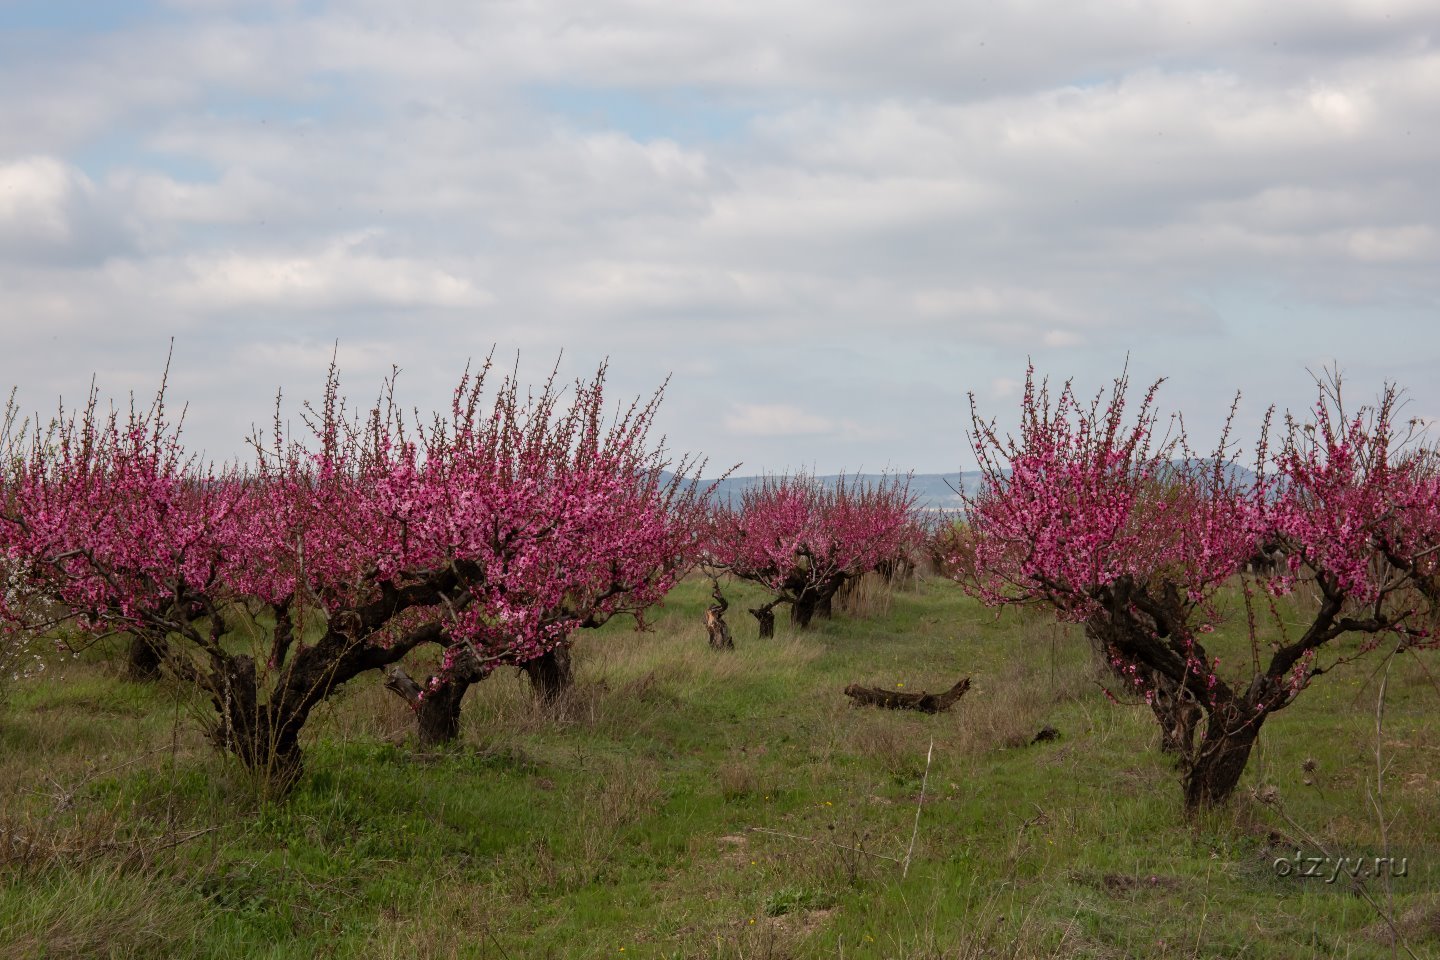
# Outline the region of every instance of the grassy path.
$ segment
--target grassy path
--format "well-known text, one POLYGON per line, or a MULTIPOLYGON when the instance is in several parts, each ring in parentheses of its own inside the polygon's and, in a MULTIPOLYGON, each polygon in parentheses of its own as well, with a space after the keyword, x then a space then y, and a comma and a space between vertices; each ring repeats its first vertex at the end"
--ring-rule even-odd
MULTIPOLYGON (((1181 818, 1179 788, 1143 706, 1109 704, 1078 633, 1043 617, 985 611, 943 581, 872 600, 874 617, 838 617, 805 634, 758 641, 739 586, 730 608, 739 651, 712 654, 699 621, 707 587, 681 584, 648 634, 608 626, 579 640, 580 688, 562 717, 539 716, 513 672, 498 674, 471 691, 461 745, 436 757, 415 753, 407 710, 374 679, 359 680, 312 724, 306 776, 286 804, 266 805, 198 733, 198 711, 176 688, 126 684, 98 655, 51 664, 41 677, 14 683, 0 720, 0 957, 545 958, 1390 957, 1377 912, 1346 883, 1276 875, 1274 860, 1296 854, 1297 825, 1351 858, 1380 853, 1374 809, 1376 657, 1334 672, 1268 725, 1234 808, 1191 824, 1181 818), (852 708, 840 692, 850 682, 938 691, 969 674, 975 686, 951 713, 933 717, 852 708), (908 877, 901 878, 931 741, 935 746, 908 877), (1061 732, 1055 742, 1029 743, 1048 724, 1061 732)), ((1440 688, 1412 656, 1393 667, 1383 742, 1391 853, 1408 857, 1408 875, 1394 881, 1394 910, 1416 956, 1440 952, 1440 688)))

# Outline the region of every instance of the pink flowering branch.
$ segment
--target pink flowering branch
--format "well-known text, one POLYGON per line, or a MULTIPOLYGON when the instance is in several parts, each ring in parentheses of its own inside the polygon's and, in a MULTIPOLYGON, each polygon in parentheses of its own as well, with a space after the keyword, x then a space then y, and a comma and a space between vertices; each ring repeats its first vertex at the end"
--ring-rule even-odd
POLYGON ((1226 428, 1213 455, 1200 460, 1189 452, 1177 419, 1167 438, 1157 439, 1156 382, 1129 413, 1126 376, 1085 405, 1067 383, 1055 398, 1027 372, 1019 437, 1003 436, 972 409, 972 443, 983 473, 979 488, 968 496, 964 532, 953 563, 956 577, 987 604, 1045 603, 1064 619, 1081 622, 1124 686, 1147 697, 1162 727, 1162 744, 1180 755, 1189 808, 1221 802, 1234 790, 1264 718, 1287 705, 1323 667, 1316 656, 1320 648, 1342 634, 1399 635, 1408 643, 1429 642, 1428 619, 1435 595, 1436 490, 1431 456, 1396 457, 1395 390, 1387 389, 1378 406, 1345 417, 1336 380, 1323 384, 1309 423, 1288 418, 1285 442, 1272 456, 1262 441, 1254 482, 1241 485, 1226 428), (1214 596, 1256 556, 1285 555, 1284 568, 1263 574, 1271 593, 1288 592, 1300 575, 1315 583, 1320 599, 1308 626, 1295 640, 1279 644, 1263 665, 1259 641, 1252 630, 1253 672, 1226 680, 1201 639, 1218 617, 1214 596))
MULTIPOLYGON (((368 414, 348 413, 333 365, 320 403, 301 410, 308 436, 288 438, 277 406, 273 435, 254 435, 255 461, 248 469, 218 472, 184 453, 179 425, 166 419, 163 387, 150 410, 104 416, 93 396, 82 412, 62 415, 22 450, 8 421, 0 520, 0 556, 28 590, 65 607, 78 627, 93 632, 127 631, 159 647, 165 671, 207 691, 215 706, 214 739, 283 790, 300 772, 299 734, 314 706, 360 673, 393 665, 422 644, 441 648, 441 667, 426 694, 504 663, 527 665, 566 645, 574 631, 627 613, 640 617, 693 561, 704 498, 685 463, 671 476, 661 450, 645 443, 660 395, 606 417, 603 374, 575 384, 567 407, 553 378, 540 392, 524 392, 509 376, 485 405, 488 363, 460 379, 449 415, 426 423, 405 416, 395 402, 393 376, 368 414), (258 614, 272 622, 264 649, 240 653, 228 635, 231 617, 258 614)), ((23 609, 6 600, 0 614, 18 628, 23 609)))
POLYGON ((708 565, 770 589, 774 599, 754 612, 767 636, 766 624, 773 626, 773 606, 790 603, 793 623, 806 627, 814 616, 828 616, 831 600, 846 582, 865 573, 913 556, 920 533, 911 516, 914 500, 905 477, 888 477, 873 485, 842 477, 830 487, 810 475, 768 477, 742 492, 739 504, 716 505, 709 518, 706 551, 708 565))

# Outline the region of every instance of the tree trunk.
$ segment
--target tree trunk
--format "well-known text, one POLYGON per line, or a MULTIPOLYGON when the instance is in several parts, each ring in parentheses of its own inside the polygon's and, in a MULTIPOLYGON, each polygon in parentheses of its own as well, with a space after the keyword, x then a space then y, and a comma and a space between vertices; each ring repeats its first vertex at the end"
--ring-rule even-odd
POLYGON ((796 598, 791 606, 791 621, 797 628, 806 629, 815 618, 830 619, 833 614, 833 599, 849 579, 841 575, 817 584, 807 586, 796 593, 796 598))
POLYGON ((817 612, 817 598, 813 592, 807 591, 801 593, 791 605, 790 613, 792 625, 800 629, 807 629, 817 612))
POLYGON ((1258 737, 1263 714, 1258 714, 1247 719, 1231 704, 1216 709, 1211 716, 1206 737, 1199 747, 1194 761, 1186 771, 1184 783, 1186 811, 1193 813, 1200 809, 1225 804, 1236 789, 1258 737))
POLYGON ((424 686, 417 683, 398 665, 387 671, 384 686, 407 701, 416 715, 418 745, 424 749, 440 747, 455 741, 459 734, 462 701, 472 682, 469 678, 456 676, 440 686, 431 686, 432 677, 428 678, 424 686))
POLYGON ((159 679, 162 660, 162 651, 159 644, 139 632, 132 635, 128 652, 126 678, 135 682, 152 682, 159 679))
POLYGON ((364 672, 396 663, 420 643, 441 641, 443 630, 437 622, 420 627, 385 647, 370 645, 333 626, 315 643, 298 648, 286 663, 271 664, 273 685, 262 704, 255 660, 247 655, 227 655, 211 648, 211 669, 197 680, 207 689, 219 715, 210 733, 216 745, 238 757, 243 766, 279 795, 287 794, 302 773, 302 753, 298 738, 312 709, 345 683, 364 672))
POLYGON ((1143 692, 1148 695, 1149 704, 1160 728, 1162 752, 1175 756, 1177 764, 1187 766, 1194 751, 1195 734, 1203 714, 1202 709, 1186 691, 1163 673, 1134 666, 1136 673, 1131 673, 1123 657, 1116 654, 1114 633, 1123 628, 1097 615, 1086 622, 1085 631, 1095 650, 1096 655, 1115 678, 1125 684, 1125 693, 1141 692, 1135 682, 1137 677, 1143 681, 1143 692))
POLYGON ((709 638, 709 645, 716 650, 734 650, 734 643, 728 625, 724 619, 724 608, 713 605, 707 608, 705 616, 705 623, 709 638))
POLYGON ((915 564, 907 558, 890 558, 881 561, 876 568, 877 572, 881 575, 892 589, 912 589, 915 585, 915 564))
POLYGON ((256 775, 282 795, 290 791, 302 771, 303 760, 298 738, 310 708, 302 703, 286 703, 284 696, 274 702, 260 704, 254 660, 246 655, 239 655, 230 660, 223 671, 212 677, 211 691, 220 718, 210 733, 216 745, 236 756, 247 770, 256 775))
POLYGON ((814 616, 823 619, 831 619, 833 615, 833 609, 832 604, 834 596, 834 591, 824 591, 817 597, 814 608, 814 616))
POLYGON ((459 737, 462 701, 470 685, 467 681, 454 680, 438 688, 430 690, 417 709, 417 729, 419 745, 423 748, 439 747, 453 742, 459 737))
POLYGON ((706 609, 705 622, 711 648, 717 650, 734 650, 734 642, 724 616, 729 604, 720 590, 718 578, 712 578, 712 604, 706 609))
POLYGON ((758 608, 750 608, 749 612, 757 619, 759 631, 759 638, 764 639, 774 638, 775 624, 775 618, 772 604, 758 608))
POLYGON ((1196 731, 1203 716, 1203 710, 1186 691, 1162 674, 1152 671, 1150 705, 1161 730, 1161 751, 1173 755, 1180 766, 1188 765, 1194 756, 1196 731))
POLYGON ((521 664, 521 668, 527 675, 534 691, 543 703, 553 703, 572 687, 574 680, 570 650, 568 643, 561 643, 546 653, 521 664))

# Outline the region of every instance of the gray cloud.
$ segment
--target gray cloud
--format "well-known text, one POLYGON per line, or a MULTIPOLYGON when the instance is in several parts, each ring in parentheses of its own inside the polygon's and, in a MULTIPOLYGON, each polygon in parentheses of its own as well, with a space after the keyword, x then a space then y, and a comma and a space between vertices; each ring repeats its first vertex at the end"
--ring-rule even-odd
POLYGON ((1099 385, 1129 357, 1136 376, 1171 375, 1166 395, 1206 440, 1238 388, 1262 405, 1307 403, 1307 367, 1339 359, 1366 390, 1388 376, 1412 383, 1416 413, 1440 415, 1430 374, 1440 357, 1440 201, 1430 184, 1440 160, 1440 59, 1431 4, 1075 3, 1037 13, 1032 5, 593 4, 420 2, 239 5, 218 0, 174 0, 175 17, 87 37, 1 43, 0 80, 22 94, 0 102, 0 280, 7 375, 36 403, 83 390, 92 369, 106 391, 151 390, 170 336, 196 442, 229 455, 253 419, 265 421, 276 388, 312 395, 337 340, 348 381, 365 398, 394 363, 411 402, 442 405, 466 357, 519 349, 538 378, 563 346, 566 375, 588 372, 608 353, 618 394, 647 392, 673 371, 662 423, 674 444, 754 467, 958 467, 964 462, 965 392, 1006 416, 1028 355, 1047 371, 1099 385))

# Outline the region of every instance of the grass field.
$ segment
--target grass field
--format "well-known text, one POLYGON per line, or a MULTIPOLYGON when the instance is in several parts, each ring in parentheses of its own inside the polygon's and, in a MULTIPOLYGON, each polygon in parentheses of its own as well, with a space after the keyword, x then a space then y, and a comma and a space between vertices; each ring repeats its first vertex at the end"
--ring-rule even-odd
POLYGON ((37 677, 11 683, 0 730, 0 957, 540 958, 1373 957, 1440 955, 1440 663, 1402 656, 1391 667, 1380 747, 1386 837, 1375 810, 1377 655, 1333 672, 1268 724, 1233 807, 1186 822, 1178 785, 1145 706, 1110 704, 1079 632, 1037 613, 994 614, 939 580, 873 602, 873 617, 839 616, 803 634, 758 641, 743 587, 730 586, 737 652, 710 652, 700 620, 708 585, 684 582, 644 634, 615 625, 583 635, 576 648, 580 686, 559 716, 540 713, 514 671, 496 675, 470 692, 461 744, 435 756, 416 752, 408 710, 372 676, 350 685, 310 724, 305 777, 286 802, 267 802, 198 732, 204 705, 176 686, 128 684, 102 650, 51 664, 37 677), (1405 856, 1407 876, 1363 884, 1279 876, 1274 862, 1321 844, 1334 857, 1405 856), (937 691, 966 674, 975 684, 951 713, 935 716, 852 708, 840 691, 850 682, 937 691), (1405 945, 1393 953, 1379 909, 1392 910, 1405 945), (1047 724, 1060 738, 1030 743, 1047 724))

